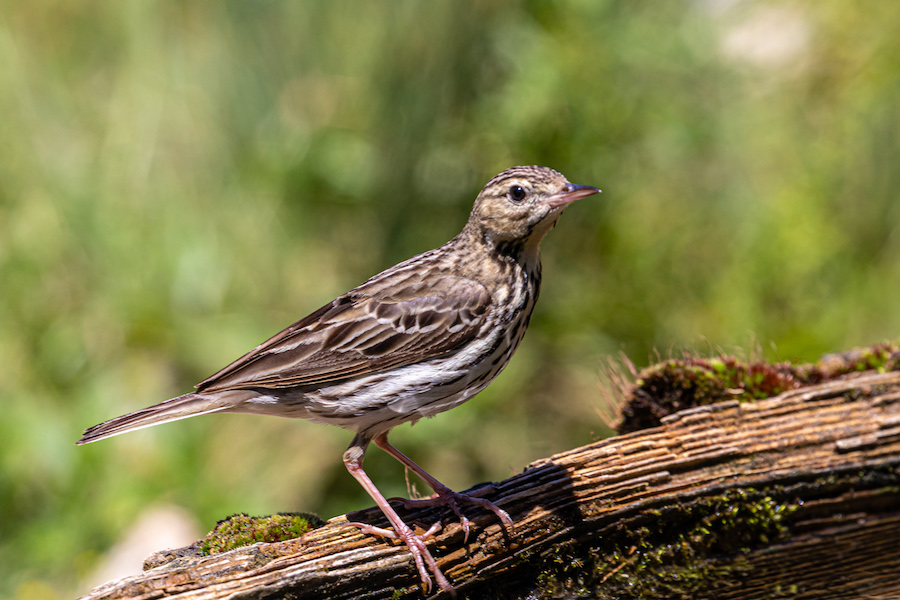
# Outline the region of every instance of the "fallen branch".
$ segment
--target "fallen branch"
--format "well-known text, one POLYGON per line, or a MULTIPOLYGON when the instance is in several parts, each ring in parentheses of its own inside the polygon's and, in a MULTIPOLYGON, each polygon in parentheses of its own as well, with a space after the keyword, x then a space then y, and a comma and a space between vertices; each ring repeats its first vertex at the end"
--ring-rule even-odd
MULTIPOLYGON (((511 515, 517 525, 514 534, 505 533, 493 514, 473 513, 469 543, 448 512, 431 509, 403 513, 406 521, 426 528, 439 517, 448 523, 430 544, 441 568, 464 598, 562 597, 653 598, 709 597, 742 599, 779 597, 844 598, 900 596, 900 372, 867 371, 787 391, 768 399, 741 403, 733 399, 687 409, 661 418, 661 425, 608 439, 532 463, 520 474, 483 490, 511 515)), ((138 575, 101 585, 85 597, 89 599, 348 598, 422 598, 417 575, 406 547, 342 526, 349 519, 387 526, 379 511, 372 509, 337 518, 297 539, 275 543, 262 543, 204 557, 196 547, 161 554, 163 563, 138 575)))

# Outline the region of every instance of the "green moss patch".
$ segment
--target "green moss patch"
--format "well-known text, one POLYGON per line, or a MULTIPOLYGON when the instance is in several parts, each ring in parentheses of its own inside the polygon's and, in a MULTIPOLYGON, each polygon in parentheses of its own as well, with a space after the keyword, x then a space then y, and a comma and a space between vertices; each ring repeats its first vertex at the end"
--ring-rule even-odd
POLYGON ((237 514, 220 521, 216 526, 198 545, 205 555, 219 553, 260 542, 270 543, 288 540, 300 537, 310 530, 322 526, 325 522, 315 515, 307 513, 279 513, 275 515, 260 517, 252 517, 245 514, 237 514))
POLYGON ((538 585, 539 597, 592 597, 597 598, 688 597, 732 583, 749 568, 739 556, 791 536, 785 520, 798 508, 795 501, 779 501, 756 489, 736 489, 714 497, 703 498, 655 512, 648 517, 620 524, 614 532, 605 534, 600 545, 585 551, 574 544, 558 546, 554 556, 545 558, 538 585), (722 556, 734 556, 736 560, 722 561, 722 556))
POLYGON ((732 356, 723 356, 711 358, 687 357, 680 359, 672 359, 647 367, 638 373, 634 382, 626 391, 626 402, 622 409, 622 420, 617 429, 622 433, 658 426, 662 417, 687 408, 715 403, 725 400, 751 401, 771 397, 797 387, 825 382, 851 373, 870 370, 886 371, 900 370, 900 346, 896 343, 881 343, 869 347, 852 349, 846 352, 827 355, 815 363, 744 361, 732 356))

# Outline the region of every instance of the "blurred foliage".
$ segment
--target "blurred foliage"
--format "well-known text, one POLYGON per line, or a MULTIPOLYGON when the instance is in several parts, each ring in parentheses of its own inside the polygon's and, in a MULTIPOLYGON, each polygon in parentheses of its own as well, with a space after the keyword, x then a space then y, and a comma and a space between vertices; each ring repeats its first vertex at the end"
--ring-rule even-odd
MULTIPOLYGON (((495 173, 514 164, 545 164, 605 193, 572 206, 544 244, 544 287, 531 330, 509 369, 475 401, 440 417, 396 430, 393 441, 453 488, 506 477, 532 460, 606 435, 599 390, 605 358, 621 351, 642 366, 657 348, 759 346, 769 358, 814 360, 823 353, 897 337, 900 327, 900 168, 900 4, 740 0, 512 2, 63 2, 7 1, 0 17, 0 377, 0 597, 54 598, 85 591, 83 577, 147 505, 162 501, 183 505, 210 527, 226 514, 310 510, 325 517, 372 504, 340 464, 350 433, 311 424, 246 416, 214 416, 151 429, 80 449, 73 445, 83 427, 178 394, 298 318, 392 263, 445 242, 461 228, 477 190, 495 173)), ((389 496, 406 493, 402 468, 373 449, 366 466, 389 496)))

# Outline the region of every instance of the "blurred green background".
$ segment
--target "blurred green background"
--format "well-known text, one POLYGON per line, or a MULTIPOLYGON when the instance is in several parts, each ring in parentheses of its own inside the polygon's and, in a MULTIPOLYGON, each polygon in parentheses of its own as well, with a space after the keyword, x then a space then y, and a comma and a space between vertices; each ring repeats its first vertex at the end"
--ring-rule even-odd
MULTIPOLYGON (((351 433, 304 422, 230 415, 178 422, 77 449, 73 444, 84 427, 181 393, 293 321, 395 262, 443 243, 461 229, 476 193, 493 174, 514 164, 545 164, 605 192, 572 206, 544 243, 544 288, 529 334, 510 367, 488 390, 462 408, 393 433, 392 441, 454 489, 508 477, 533 460, 608 435, 600 389, 605 361, 621 352, 643 367, 656 350, 758 348, 767 358, 813 360, 825 353, 900 336, 900 2, 698 0, 667 3, 587 0, 566 2, 61 2, 5 1, 0 16, 0 376, 0 596, 31 600, 63 598, 87 591, 111 547, 153 506, 180 506, 204 531, 229 514, 311 509, 326 517, 372 504, 340 463, 351 433)), ((402 467, 375 448, 365 464, 386 495, 405 494, 402 467)))

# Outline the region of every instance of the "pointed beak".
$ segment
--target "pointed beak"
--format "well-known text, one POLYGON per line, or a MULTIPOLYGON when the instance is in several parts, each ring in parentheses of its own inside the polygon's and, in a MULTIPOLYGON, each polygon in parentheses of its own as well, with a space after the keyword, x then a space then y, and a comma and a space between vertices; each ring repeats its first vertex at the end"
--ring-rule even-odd
POLYGON ((547 201, 550 207, 554 209, 559 207, 563 207, 579 199, 602 192, 601 190, 593 186, 581 185, 570 183, 566 183, 559 192, 550 197, 547 201))

